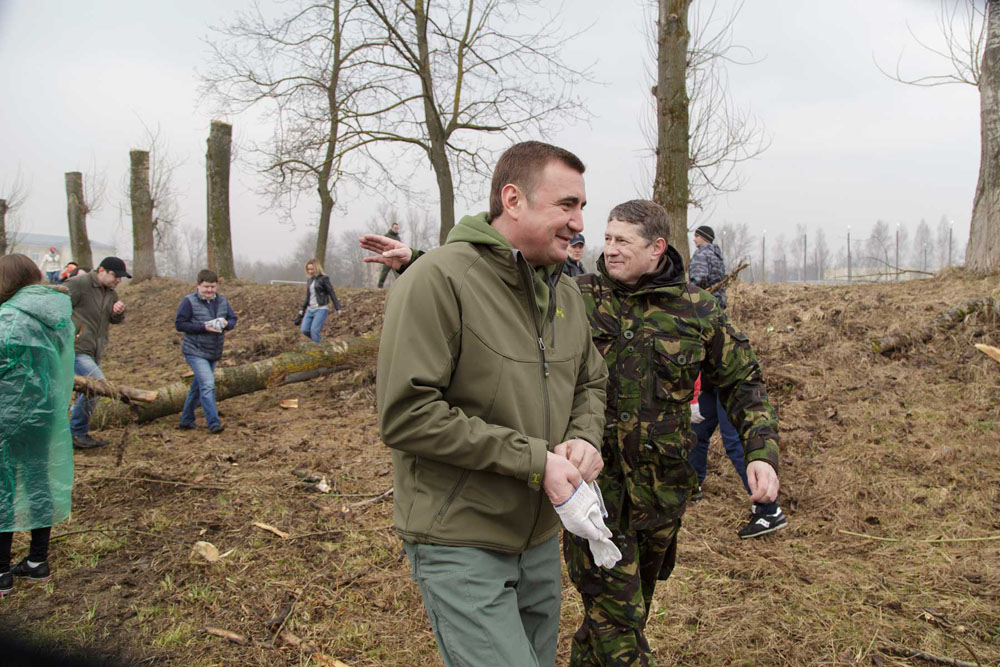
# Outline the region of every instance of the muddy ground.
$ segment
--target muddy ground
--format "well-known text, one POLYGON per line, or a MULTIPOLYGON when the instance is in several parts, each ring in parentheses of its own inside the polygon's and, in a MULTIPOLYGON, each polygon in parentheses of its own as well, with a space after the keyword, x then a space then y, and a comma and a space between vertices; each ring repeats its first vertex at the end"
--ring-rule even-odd
MULTIPOLYGON (((919 664, 902 656, 911 649, 986 665, 1000 665, 1000 365, 972 348, 977 341, 1000 346, 999 323, 977 316, 891 359, 872 354, 870 338, 923 325, 939 313, 978 296, 1000 297, 1000 278, 976 280, 956 271, 930 280, 853 286, 739 285, 730 291, 731 316, 755 344, 781 418, 782 504, 791 525, 776 535, 745 542, 736 537, 750 507, 719 442, 714 442, 704 500, 688 509, 674 577, 658 587, 648 631, 660 665, 919 664)), ((176 415, 131 429, 113 428, 94 434, 114 444, 78 454, 72 518, 53 529, 52 582, 38 586, 21 583, 0 605, 2 623, 44 643, 89 649, 136 664, 217 665, 440 665, 418 592, 391 529, 390 454, 379 441, 374 408, 374 369, 365 367, 221 402, 224 434, 176 431, 176 415), (190 552, 195 542, 210 541, 224 556, 212 565, 190 552), (323 495, 302 485, 303 473, 325 477, 333 490, 323 495), (209 627, 231 632, 243 644, 204 631, 209 627), (278 407, 287 398, 298 398, 298 410, 278 407), (267 523, 286 537, 256 526, 267 523)), ((186 369, 172 325, 176 306, 190 285, 161 279, 120 290, 129 307, 127 322, 114 329, 104 369, 110 379, 147 389, 169 384, 186 369)), ((276 355, 302 342, 292 323, 302 288, 235 282, 221 286, 241 318, 227 339, 224 366, 276 355)), ((343 288, 344 316, 327 322, 328 339, 379 332, 383 293, 343 288)), ((565 582, 559 665, 567 662, 569 638, 580 619, 579 597, 565 582)), ((15 539, 15 557, 26 551, 26 538, 15 539)))

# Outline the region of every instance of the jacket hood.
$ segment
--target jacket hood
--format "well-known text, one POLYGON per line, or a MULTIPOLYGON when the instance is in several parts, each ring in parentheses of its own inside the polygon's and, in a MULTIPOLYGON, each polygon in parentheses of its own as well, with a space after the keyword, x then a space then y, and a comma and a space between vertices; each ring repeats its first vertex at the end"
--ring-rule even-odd
POLYGON ((59 329, 70 325, 72 313, 71 301, 68 296, 50 288, 40 285, 30 285, 20 289, 7 301, 0 307, 16 309, 31 317, 51 329, 59 329))
POLYGON ((486 211, 473 215, 464 216, 449 233, 445 243, 463 242, 512 249, 512 245, 506 238, 490 225, 486 211))
POLYGON ((696 253, 699 252, 706 252, 710 253, 714 255, 720 260, 724 261, 721 249, 713 243, 703 244, 703 245, 696 249, 696 253))
POLYGON ((685 287, 686 283, 684 275, 683 261, 678 251, 672 246, 668 245, 659 266, 655 272, 642 275, 636 285, 627 285, 611 277, 607 271, 603 253, 598 260, 598 269, 601 274, 610 281, 616 290, 626 293, 633 293, 648 289, 685 287))

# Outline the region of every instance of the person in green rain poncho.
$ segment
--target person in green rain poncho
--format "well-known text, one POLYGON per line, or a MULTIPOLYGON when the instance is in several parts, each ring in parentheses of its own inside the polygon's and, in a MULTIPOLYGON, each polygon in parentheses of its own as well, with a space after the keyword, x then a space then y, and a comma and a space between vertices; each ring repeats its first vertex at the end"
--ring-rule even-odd
POLYGON ((40 284, 44 277, 31 259, 21 254, 0 256, 0 597, 13 591, 15 576, 43 582, 49 579, 48 549, 51 527, 69 516, 73 481, 73 451, 67 410, 73 389, 74 327, 71 320, 72 306, 68 296, 40 284), (27 557, 11 567, 11 554, 13 531, 31 530, 30 550, 27 557))

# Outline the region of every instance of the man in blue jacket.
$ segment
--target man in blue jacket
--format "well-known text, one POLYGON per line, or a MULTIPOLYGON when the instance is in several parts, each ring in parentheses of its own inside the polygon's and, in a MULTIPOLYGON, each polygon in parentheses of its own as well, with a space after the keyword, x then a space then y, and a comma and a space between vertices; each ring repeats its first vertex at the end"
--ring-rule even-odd
POLYGON ((194 429, 196 406, 200 401, 210 433, 221 433, 224 428, 219 418, 216 405, 214 370, 222 355, 225 332, 234 329, 237 317, 225 297, 217 293, 218 275, 213 271, 205 269, 198 273, 196 290, 181 301, 175 319, 175 329, 183 333, 182 352, 194 374, 190 390, 183 409, 178 427, 182 430, 194 429))

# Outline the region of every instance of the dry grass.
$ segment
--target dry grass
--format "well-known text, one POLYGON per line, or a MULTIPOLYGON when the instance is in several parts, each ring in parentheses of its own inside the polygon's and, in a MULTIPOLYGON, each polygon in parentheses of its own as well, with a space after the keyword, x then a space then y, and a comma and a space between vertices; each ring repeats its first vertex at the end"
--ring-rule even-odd
MULTIPOLYGON (((987 665, 1000 664, 1000 540, 982 540, 1000 535, 1000 365, 974 350, 972 342, 1000 345, 997 323, 977 319, 891 360, 871 354, 867 339, 900 328, 913 328, 970 297, 1000 294, 1000 279, 972 280, 958 272, 932 281, 860 286, 739 285, 731 291, 731 316, 752 338, 782 420, 782 504, 791 526, 774 536, 743 543, 734 534, 748 516, 745 496, 720 447, 713 447, 704 499, 685 515, 677 570, 658 590, 648 630, 659 664, 911 664, 887 652, 905 646, 987 665)), ((54 580, 45 588, 21 584, 0 605, 5 624, 24 627, 43 640, 112 651, 126 659, 147 664, 224 665, 313 665, 307 654, 281 640, 269 622, 279 609, 292 605, 283 628, 350 666, 440 664, 429 626, 391 525, 391 501, 349 507, 391 487, 389 453, 378 441, 370 373, 349 372, 223 402, 224 435, 175 431, 173 417, 132 429, 120 468, 114 447, 79 454, 73 516, 53 534, 73 533, 53 544, 54 580), (300 487, 296 469, 326 475, 335 489, 327 496, 300 487), (191 544, 200 539, 230 554, 214 565, 190 559, 191 544), (207 624, 234 632, 257 644, 242 646, 200 632, 207 624), (267 523, 293 536, 284 540, 251 524, 267 523), (300 410, 281 410, 276 403, 297 396, 300 410)), ((185 365, 171 328, 174 309, 188 286, 160 280, 122 290, 130 309, 128 325, 115 328, 106 371, 110 378, 155 387, 175 379, 185 365)), ((223 289, 241 315, 241 325, 227 341, 227 358, 238 363, 272 354, 300 341, 291 327, 300 289, 238 283, 223 289)), ((356 335, 379 329, 381 293, 346 289, 347 317, 328 322, 328 335, 356 335)), ((566 664, 569 637, 579 621, 580 600, 566 581, 559 664, 566 664)), ((121 429, 100 434, 118 443, 121 429)))

